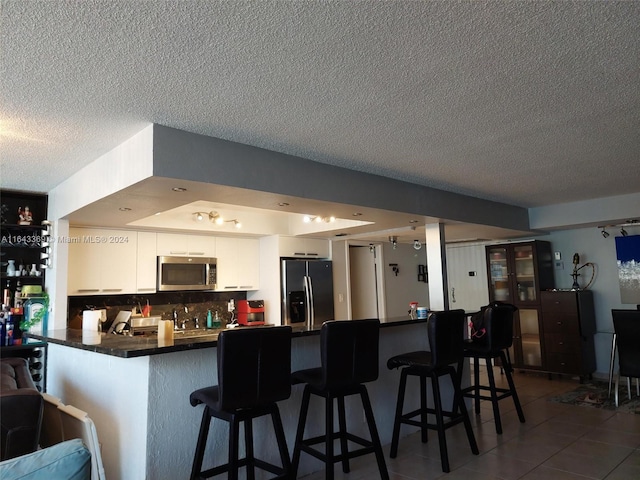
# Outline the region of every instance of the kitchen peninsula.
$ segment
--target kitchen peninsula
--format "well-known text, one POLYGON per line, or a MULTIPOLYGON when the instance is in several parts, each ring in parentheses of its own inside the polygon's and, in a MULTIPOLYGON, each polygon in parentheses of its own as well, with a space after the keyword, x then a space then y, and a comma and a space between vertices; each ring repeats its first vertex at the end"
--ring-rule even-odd
MULTIPOLYGON (((82 330, 50 330, 46 336, 33 336, 48 341, 52 360, 48 365, 49 393, 87 412, 96 424, 108 479, 188 479, 202 409, 190 407, 188 398, 192 390, 216 384, 216 356, 217 334, 189 336, 181 339, 177 333, 172 345, 161 345, 155 337, 132 337, 92 333, 83 335, 82 330)), ((388 318, 381 321, 379 379, 367 385, 383 445, 390 441, 399 375, 387 369, 386 362, 389 357, 408 350, 428 349, 425 319, 388 318)), ((296 327, 293 334, 292 351, 292 370, 320 366, 319 331, 296 327)), ((293 445, 301 401, 302 387, 293 387, 291 398, 279 404, 289 447, 293 445)), ((227 454, 227 427, 214 421, 205 460, 223 461, 227 454)), ((271 424, 264 417, 256 422, 254 433, 258 436, 256 455, 276 461, 277 451, 271 443, 271 424)), ((367 436, 366 424, 360 415, 349 417, 354 433, 367 436)), ((321 464, 308 456, 300 465, 300 476, 321 468, 321 464)), ((323 424, 323 414, 317 414, 308 428, 320 432, 323 424)))

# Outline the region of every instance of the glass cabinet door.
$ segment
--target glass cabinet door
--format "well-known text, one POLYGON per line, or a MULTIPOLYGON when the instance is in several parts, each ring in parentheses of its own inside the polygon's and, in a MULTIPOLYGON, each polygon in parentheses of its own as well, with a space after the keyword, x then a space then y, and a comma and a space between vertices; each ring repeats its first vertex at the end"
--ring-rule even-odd
POLYGON ((507 255, 507 249, 504 247, 490 247, 488 253, 489 260, 490 290, 490 297, 497 301, 511 302, 508 279, 509 273, 507 255))
POLYGON ((539 325, 539 313, 538 309, 531 309, 521 308, 518 312, 519 319, 517 337, 514 346, 519 343, 521 358, 516 357, 517 363, 525 367, 542 368, 541 339, 539 325))
POLYGON ((535 277, 533 245, 519 245, 514 247, 515 274, 516 286, 516 292, 513 293, 518 296, 516 301, 525 302, 533 302, 537 301, 537 287, 535 277))

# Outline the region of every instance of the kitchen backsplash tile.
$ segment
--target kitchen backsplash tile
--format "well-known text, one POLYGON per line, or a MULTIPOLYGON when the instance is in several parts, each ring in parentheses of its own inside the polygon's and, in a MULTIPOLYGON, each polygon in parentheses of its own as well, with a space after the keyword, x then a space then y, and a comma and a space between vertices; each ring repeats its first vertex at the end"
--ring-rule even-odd
POLYGON ((120 310, 126 310, 131 311, 134 307, 138 310, 146 306, 148 301, 151 308, 150 316, 160 316, 164 319, 171 319, 173 309, 177 310, 180 319, 189 319, 185 327, 189 329, 194 328, 193 318, 198 316, 201 329, 205 326, 207 310, 211 309, 213 316, 217 311, 224 324, 231 317, 227 309, 228 302, 232 299, 236 302, 246 298, 246 292, 159 292, 154 294, 134 295, 119 295, 107 296, 103 295, 83 296, 68 296, 68 328, 82 328, 82 311, 89 309, 105 309, 107 313, 107 320, 103 326, 104 329, 108 329, 120 310), (186 305, 188 312, 184 312, 186 305))

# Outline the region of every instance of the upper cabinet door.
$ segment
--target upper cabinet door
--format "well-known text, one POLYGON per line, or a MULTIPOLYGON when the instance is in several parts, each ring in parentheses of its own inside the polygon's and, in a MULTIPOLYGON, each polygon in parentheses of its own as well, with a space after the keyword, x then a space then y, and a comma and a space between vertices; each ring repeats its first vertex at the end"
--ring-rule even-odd
POLYGON ((217 291, 238 291, 257 290, 259 287, 259 268, 260 262, 259 239, 228 237, 218 237, 216 242, 217 248, 217 291))
POLYGON ((122 294, 135 293, 136 289, 137 255, 137 233, 132 231, 85 228, 70 228, 68 290, 69 295, 110 294, 122 294))
POLYGON ((325 239, 304 238, 298 237, 281 236, 279 239, 279 251, 281 257, 319 258, 328 259, 331 257, 330 244, 329 240, 325 239))
POLYGON ((157 255, 162 256, 192 256, 215 257, 216 245, 215 237, 202 235, 171 234, 165 233, 157 233, 157 255))
POLYGON ((155 293, 157 288, 157 257, 156 252, 157 234, 153 232, 137 232, 137 239, 138 237, 137 248, 136 291, 139 293, 155 293))
POLYGON ((509 270, 507 252, 507 248, 503 246, 487 247, 489 284, 489 290, 490 298, 497 301, 512 302, 509 286, 509 270))
POLYGON ((548 241, 535 241, 486 246, 490 300, 512 303, 518 306, 529 306, 538 305, 540 301, 539 292, 554 287, 553 270, 551 256, 551 245, 548 241))

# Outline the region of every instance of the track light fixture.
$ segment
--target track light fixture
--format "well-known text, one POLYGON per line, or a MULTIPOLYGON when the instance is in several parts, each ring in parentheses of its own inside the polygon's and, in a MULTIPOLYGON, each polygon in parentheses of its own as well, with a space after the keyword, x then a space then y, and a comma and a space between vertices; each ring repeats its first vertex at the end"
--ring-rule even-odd
MULTIPOLYGON (((212 223, 219 225, 223 225, 225 222, 224 218, 216 211, 212 211, 208 212, 196 212, 193 214, 196 221, 200 222, 207 219, 212 223)), ((229 220, 226 222, 233 222, 236 228, 240 228, 241 224, 237 219, 233 220, 229 220)))
POLYGON ((624 227, 636 227, 640 226, 640 220, 636 219, 629 219, 622 223, 604 225, 600 225, 596 227, 601 229, 601 234, 603 238, 607 238, 611 235, 606 231, 606 228, 616 228, 620 227, 620 234, 624 237, 628 236, 628 232, 626 231, 624 227))
POLYGON ((394 250, 397 248, 397 236, 389 236, 389 240, 391 243, 394 250))
POLYGON ((313 216, 305 215, 303 218, 303 222, 306 223, 313 223, 311 222, 320 223, 332 223, 336 220, 334 216, 329 216, 325 217, 321 216, 313 216))
POLYGON ((234 224, 235 228, 240 229, 242 226, 241 222, 239 220, 235 219, 231 220, 227 220, 226 222, 234 224))

